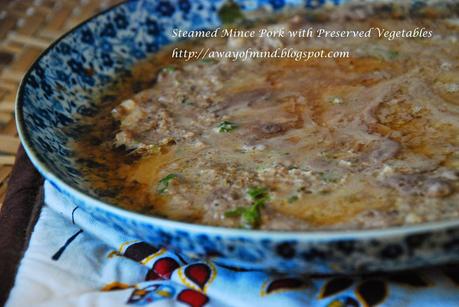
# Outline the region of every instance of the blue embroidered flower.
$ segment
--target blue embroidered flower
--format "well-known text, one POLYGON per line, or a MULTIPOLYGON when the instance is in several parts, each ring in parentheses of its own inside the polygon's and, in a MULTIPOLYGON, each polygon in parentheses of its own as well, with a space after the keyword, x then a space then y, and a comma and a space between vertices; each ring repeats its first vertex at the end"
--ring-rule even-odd
POLYGON ((56 76, 57 80, 64 82, 66 84, 68 83, 68 79, 69 79, 67 75, 62 71, 61 70, 57 70, 56 72, 56 76))
POLYGON ((189 0, 180 0, 178 3, 179 9, 185 13, 187 13, 189 12, 191 8, 191 4, 189 0))
POLYGON ((199 24, 203 22, 203 17, 199 14, 196 13, 194 14, 190 17, 190 19, 192 22, 193 23, 199 24))
POLYGON ((114 21, 116 25, 119 29, 126 29, 128 25, 128 22, 126 16, 122 14, 119 14, 114 17, 114 21))
POLYGON ((175 10, 174 6, 168 1, 159 1, 159 2, 156 7, 156 9, 161 15, 166 16, 171 16, 174 14, 175 10))
POLYGON ((108 40, 103 40, 100 45, 101 50, 104 52, 110 52, 114 49, 113 48, 112 44, 107 41, 108 40))
POLYGON ((71 50, 71 49, 70 45, 66 44, 68 43, 62 42, 58 45, 58 49, 61 53, 66 55, 70 54, 71 50))
POLYGON ((102 64, 107 67, 109 67, 113 66, 114 62, 109 53, 102 53, 101 57, 102 61, 102 64))
POLYGON ((160 28, 156 20, 153 19, 149 17, 147 17, 145 21, 145 23, 146 29, 148 34, 154 36, 159 34, 160 32, 160 28))
POLYGON ((130 52, 131 55, 138 59, 141 59, 145 57, 146 56, 144 52, 141 50, 137 48, 133 48, 135 49, 131 49, 130 52))
POLYGON ((81 40, 83 43, 92 44, 94 43, 94 37, 92 31, 90 29, 86 28, 81 31, 81 40))
POLYGON ((128 1, 125 3, 125 7, 126 7, 128 11, 133 12, 137 9, 138 3, 137 1, 128 1))
POLYGON ((113 25, 114 24, 109 23, 108 24, 107 23, 103 29, 100 34, 103 36, 114 37, 115 37, 116 33, 116 31, 113 25))
POLYGON ((67 63, 73 72, 74 72, 80 75, 84 74, 84 68, 82 64, 74 59, 70 59, 67 63))
POLYGON ((148 53, 152 53, 158 51, 159 47, 155 42, 150 42, 146 43, 146 50, 148 53))
POLYGON ((273 8, 273 9, 277 10, 282 8, 285 4, 285 0, 269 0, 270 3, 273 8))

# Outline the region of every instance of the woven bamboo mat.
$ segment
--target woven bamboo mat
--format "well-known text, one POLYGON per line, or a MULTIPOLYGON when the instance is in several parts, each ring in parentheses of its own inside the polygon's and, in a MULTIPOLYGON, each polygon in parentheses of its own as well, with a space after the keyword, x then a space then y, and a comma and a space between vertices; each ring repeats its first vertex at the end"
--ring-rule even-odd
POLYGON ((3 201, 8 179, 14 162, 14 155, 19 144, 14 121, 14 103, 18 85, 22 77, 28 68, 42 51, 53 41, 79 23, 100 11, 122 1, 118 0, 67 0, 63 1, 55 0, 0 0, 0 208, 3 201))

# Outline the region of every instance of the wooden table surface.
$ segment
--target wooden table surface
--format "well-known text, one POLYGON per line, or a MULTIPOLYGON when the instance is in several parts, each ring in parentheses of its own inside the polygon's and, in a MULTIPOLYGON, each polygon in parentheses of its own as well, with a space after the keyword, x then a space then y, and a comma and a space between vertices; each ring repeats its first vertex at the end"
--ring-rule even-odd
POLYGON ((0 209, 4 198, 8 181, 14 160, 14 156, 19 144, 14 121, 14 103, 19 82, 27 70, 40 53, 56 39, 76 25, 98 12, 122 1, 118 0, 67 0, 63 1, 53 0, 0 0, 0 209))

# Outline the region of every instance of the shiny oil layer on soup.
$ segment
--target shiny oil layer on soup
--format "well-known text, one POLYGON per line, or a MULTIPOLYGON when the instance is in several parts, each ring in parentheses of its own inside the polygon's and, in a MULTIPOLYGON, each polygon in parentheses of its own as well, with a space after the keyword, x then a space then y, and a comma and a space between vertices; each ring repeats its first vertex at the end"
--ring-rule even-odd
POLYGON ((370 18, 366 20, 343 21, 345 17, 313 24, 300 15, 281 20, 269 27, 291 29, 314 27, 345 30, 368 30, 371 26, 392 30, 424 28, 434 31, 430 39, 409 39, 341 38, 337 39, 291 38, 216 38, 180 44, 185 49, 242 50, 249 48, 264 50, 288 46, 300 50, 350 50, 350 58, 298 60, 289 59, 255 59, 248 61, 225 59, 201 60, 187 62, 171 59, 171 49, 163 50, 153 58, 135 68, 131 85, 118 87, 116 96, 103 97, 105 109, 94 123, 96 129, 81 144, 81 163, 96 165, 88 175, 104 197, 113 198, 122 207, 175 220, 218 226, 286 230, 378 228, 459 217, 459 52, 457 19, 370 18))

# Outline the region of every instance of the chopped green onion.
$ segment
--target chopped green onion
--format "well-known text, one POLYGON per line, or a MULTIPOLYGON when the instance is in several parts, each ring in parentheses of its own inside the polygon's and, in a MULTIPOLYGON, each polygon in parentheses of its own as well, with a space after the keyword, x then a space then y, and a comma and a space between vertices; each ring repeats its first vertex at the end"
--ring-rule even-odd
POLYGON ((224 121, 217 126, 217 131, 220 133, 227 133, 232 131, 238 127, 238 125, 234 123, 228 121, 224 121))
POLYGON ((241 225, 245 228, 254 228, 258 226, 261 220, 261 215, 260 208, 265 204, 260 202, 251 204, 249 207, 240 207, 230 211, 225 212, 225 217, 229 217, 233 218, 236 217, 240 217, 241 225))
POLYGON ((160 194, 164 194, 168 189, 170 181, 178 177, 178 175, 176 174, 170 174, 159 180, 157 187, 157 192, 160 194))
POLYGON ((224 213, 225 217, 237 217, 242 215, 242 214, 245 210, 245 208, 240 207, 238 208, 237 208, 233 210, 227 211, 224 213))
POLYGON ((287 201, 289 202, 287 203, 291 203, 290 204, 295 202, 300 198, 296 195, 292 195, 294 196, 290 196, 287 201))
POLYGON ((174 66, 170 65, 165 67, 164 66, 163 70, 170 73, 171 72, 177 71, 176 70, 176 68, 174 66))
POLYGON ((240 207, 230 211, 225 212, 225 217, 240 217, 241 221, 241 225, 246 228, 255 228, 260 224, 261 220, 261 209, 269 199, 268 192, 266 188, 254 187, 250 187, 247 192, 252 201, 251 205, 248 207, 240 207))
POLYGON ((268 192, 266 188, 260 187, 249 187, 248 191, 247 192, 248 195, 253 201, 263 199, 261 200, 266 200, 268 196, 268 192))
POLYGON ((389 60, 393 60, 399 56, 399 52, 394 50, 389 50, 387 54, 387 56, 389 60))
POLYGON ((253 205, 250 207, 242 213, 241 218, 241 223, 244 228, 253 228, 257 227, 260 223, 261 219, 260 205, 253 205))

